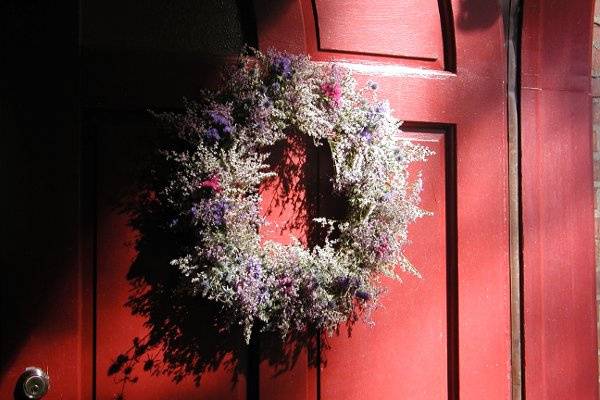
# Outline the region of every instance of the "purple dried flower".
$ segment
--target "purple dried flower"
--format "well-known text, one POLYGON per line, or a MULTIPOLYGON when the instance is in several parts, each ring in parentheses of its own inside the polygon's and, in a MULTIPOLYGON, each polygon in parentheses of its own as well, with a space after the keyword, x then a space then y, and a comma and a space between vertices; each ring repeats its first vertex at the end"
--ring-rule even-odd
POLYGON ((209 115, 212 120, 213 124, 220 127, 229 127, 231 123, 230 119, 225 116, 222 112, 213 110, 209 112, 209 115))
POLYGON ((385 102, 380 102, 382 103, 378 103, 373 109, 372 107, 372 112, 376 114, 385 114, 389 113, 390 109, 389 108, 389 104, 385 102))
POLYGON ((362 139, 370 144, 371 142, 372 144, 373 136, 373 135, 370 129, 366 127, 365 126, 359 134, 362 139))
POLYGON ((247 287, 246 284, 240 282, 237 286, 236 291, 239 297, 239 301, 244 309, 246 314, 255 314, 258 308, 260 300, 256 293, 256 291, 251 288, 247 287))
POLYGON ((191 211, 196 218, 200 218, 206 225, 220 226, 224 225, 225 221, 225 215, 229 208, 229 204, 223 199, 220 199, 215 201, 207 201, 203 203, 204 207, 200 209, 193 206, 191 211))
POLYGON ((345 291, 351 288, 353 288, 357 287, 359 283, 357 278, 355 277, 345 276, 343 277, 341 276, 334 279, 334 284, 336 288, 342 291, 345 291))
POLYGON ((360 289, 355 292, 355 296, 360 299, 366 301, 367 301, 371 299, 371 296, 367 291, 360 289))
POLYGON ((290 78, 292 73, 292 64, 291 59, 287 56, 283 54, 278 54, 273 57, 272 63, 272 69, 274 73, 281 76, 286 79, 290 78))
POLYGON ((213 212, 215 216, 215 221, 221 226, 224 222, 224 217, 226 212, 229 208, 228 204, 227 203, 223 201, 219 201, 215 206, 213 209, 213 212))
POLYGON ((262 265, 260 261, 254 257, 252 257, 248 259, 246 269, 250 277, 251 277, 255 279, 260 279, 262 275, 262 265))
POLYGON ((382 198, 382 201, 388 202, 393 201, 396 196, 396 194, 394 191, 390 191, 386 193, 385 193, 382 198))
POLYGON ((226 136, 231 134, 233 130, 232 118, 231 117, 226 110, 217 110, 208 111, 208 116, 210 120, 212 126, 205 133, 205 138, 208 142, 212 144, 217 142, 226 136))
MULTIPOLYGON (((223 246, 219 245, 215 245, 213 246, 205 249, 204 253, 204 257, 212 262, 216 262, 219 258, 221 258, 224 252, 224 250, 223 246)), ((203 282, 203 286, 207 283, 203 282)))
POLYGON ((261 261, 255 257, 251 257, 245 260, 239 260, 243 263, 245 263, 245 269, 244 273, 240 274, 239 279, 236 284, 236 291, 245 310, 249 313, 255 313, 261 303, 269 299, 270 295, 262 279, 263 271, 261 261))
POLYGON ((221 136, 219 133, 218 129, 211 127, 205 132, 205 136, 206 140, 210 143, 214 143, 218 142, 221 138, 221 136))
POLYGON ((270 298, 270 294, 266 286, 262 285, 260 289, 260 293, 259 295, 258 302, 261 303, 268 301, 270 298))
POLYGON ((259 104, 261 108, 268 108, 272 107, 272 102, 270 98, 266 96, 262 98, 259 104))
POLYGON ((349 288, 350 284, 350 277, 346 276, 344 277, 338 277, 334 279, 334 283, 335 287, 343 291, 347 290, 349 288))
POLYGON ((373 126, 377 126, 390 112, 389 104, 386 102, 380 102, 375 105, 371 106, 369 112, 368 117, 368 121, 369 125, 373 126))

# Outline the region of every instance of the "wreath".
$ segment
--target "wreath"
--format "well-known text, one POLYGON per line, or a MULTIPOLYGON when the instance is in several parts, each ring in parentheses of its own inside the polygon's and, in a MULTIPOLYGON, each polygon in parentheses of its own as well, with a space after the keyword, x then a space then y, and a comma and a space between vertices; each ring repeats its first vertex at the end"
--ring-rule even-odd
POLYGON ((428 213, 419 207, 421 186, 421 177, 409 178, 408 167, 411 162, 425 160, 431 151, 400 137, 400 122, 394 118, 388 102, 377 100, 377 83, 371 82, 359 89, 351 73, 337 65, 313 62, 308 57, 273 51, 250 51, 240 56, 238 64, 229 69, 218 89, 203 92, 199 101, 185 101, 185 112, 159 114, 163 121, 176 132, 176 139, 162 149, 163 163, 137 209, 137 220, 153 221, 160 230, 178 237, 180 254, 169 263, 180 271, 187 293, 215 302, 227 316, 225 325, 241 327, 247 343, 253 331, 280 333, 282 337, 299 332, 333 332, 342 323, 369 316, 383 291, 381 276, 399 279, 397 269, 419 275, 403 253, 409 223, 428 213), (258 228, 267 222, 260 212, 260 186, 274 175, 267 162, 272 146, 284 139, 293 131, 311 138, 316 146, 328 146, 335 172, 332 185, 336 194, 344 200, 345 210, 343 218, 316 218, 324 234, 321 242, 310 247, 293 238, 291 245, 262 239, 258 228))

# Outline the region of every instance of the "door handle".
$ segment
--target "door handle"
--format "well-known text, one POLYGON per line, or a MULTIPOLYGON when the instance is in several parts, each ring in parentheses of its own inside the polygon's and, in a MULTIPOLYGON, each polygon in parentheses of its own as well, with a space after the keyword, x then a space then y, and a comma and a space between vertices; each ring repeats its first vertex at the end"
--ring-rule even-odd
POLYGON ((20 377, 19 384, 21 391, 21 395, 26 399, 40 399, 45 396, 48 391, 50 386, 50 382, 48 374, 40 368, 36 367, 28 367, 20 377))

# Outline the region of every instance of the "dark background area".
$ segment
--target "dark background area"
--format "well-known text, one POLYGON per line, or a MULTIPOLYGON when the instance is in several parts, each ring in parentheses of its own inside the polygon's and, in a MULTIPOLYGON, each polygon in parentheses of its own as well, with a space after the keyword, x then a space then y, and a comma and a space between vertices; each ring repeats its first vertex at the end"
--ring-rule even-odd
POLYGON ((71 281, 78 250, 79 204, 80 83, 78 21, 78 6, 76 2, 10 1, 0 3, 0 37, 2 52, 0 83, 0 170, 2 187, 0 198, 2 216, 0 224, 2 244, 0 252, 1 282, 1 372, 3 373, 24 339, 56 304, 53 288, 71 281))
POLYGON ((1 298, 0 375, 8 368, 29 332, 50 318, 60 326, 60 314, 76 308, 76 299, 58 299, 57 295, 76 291, 81 263, 86 261, 84 237, 90 233, 94 209, 94 133, 107 130, 125 118, 141 129, 147 126, 150 116, 143 111, 179 108, 183 96, 193 98, 199 88, 213 82, 218 66, 237 54, 245 43, 256 47, 256 33, 251 2, 240 0, 213 0, 168 2, 157 0, 141 2, 106 0, 59 1, 8 0, 0 3, 0 40, 2 51, 0 66, 0 235, 1 298))

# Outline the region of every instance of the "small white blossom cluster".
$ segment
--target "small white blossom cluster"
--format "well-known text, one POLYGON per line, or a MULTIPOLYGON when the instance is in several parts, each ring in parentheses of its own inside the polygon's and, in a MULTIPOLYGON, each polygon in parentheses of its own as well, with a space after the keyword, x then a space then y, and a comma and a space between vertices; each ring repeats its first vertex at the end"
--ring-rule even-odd
POLYGON ((254 330, 280 333, 284 337, 294 333, 312 331, 334 331, 341 322, 353 321, 374 307, 382 290, 379 281, 381 275, 397 277, 396 268, 418 274, 403 255, 409 223, 426 214, 419 206, 420 181, 409 183, 407 168, 412 161, 425 160, 430 153, 426 148, 399 139, 399 121, 394 118, 388 102, 376 100, 376 83, 359 90, 350 72, 333 65, 312 63, 308 58, 273 51, 266 54, 257 52, 242 56, 218 90, 205 93, 199 103, 187 102, 184 114, 167 114, 162 116, 177 132, 177 139, 164 150, 163 171, 156 172, 151 196, 138 211, 138 219, 159 220, 163 230, 181 238, 180 254, 170 263, 182 272, 191 294, 217 302, 230 318, 222 324, 241 325, 247 342, 254 330), (321 244, 308 248, 296 241, 289 245, 261 240, 258 229, 265 222, 260 213, 259 185, 273 175, 266 164, 270 146, 285 138, 290 129, 311 137, 316 144, 330 147, 335 168, 334 189, 347 201, 348 209, 343 220, 318 219, 329 233, 321 244))

